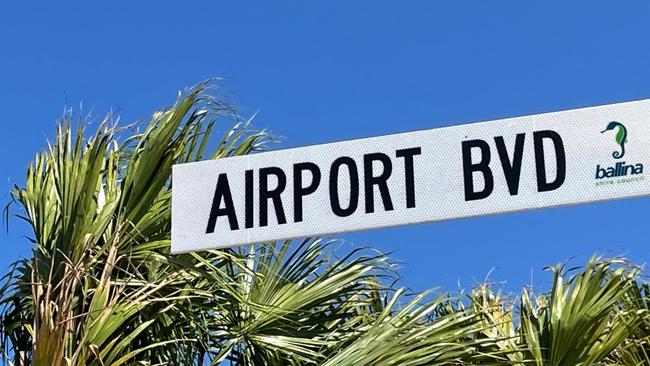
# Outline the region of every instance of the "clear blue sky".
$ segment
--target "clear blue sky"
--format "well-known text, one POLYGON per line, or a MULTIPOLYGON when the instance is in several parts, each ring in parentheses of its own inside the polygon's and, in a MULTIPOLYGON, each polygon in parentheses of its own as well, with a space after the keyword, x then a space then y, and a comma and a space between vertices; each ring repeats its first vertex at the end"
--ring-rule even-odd
MULTIPOLYGON (((119 110, 124 122, 145 117, 156 108, 173 103, 176 91, 213 76, 223 76, 244 116, 260 110, 255 124, 285 138, 281 148, 580 107, 650 97, 650 4, 646 1, 547 1, 539 3, 516 1, 390 1, 295 1, 202 1, 190 6, 177 1, 110 1, 98 6, 81 2, 26 4, 15 1, 0 4, 0 192, 7 192, 11 185, 23 183, 26 164, 54 133, 56 121, 66 103, 94 108, 97 119, 111 108, 119 110)), ((650 259, 648 226, 649 198, 355 233, 344 237, 357 245, 370 245, 389 252, 403 263, 403 281, 418 290, 439 285, 455 289, 459 280, 465 287, 480 282, 492 268, 491 280, 507 280, 506 289, 514 289, 526 283, 548 284, 542 267, 576 256, 575 263, 583 262, 594 252, 610 255, 623 254, 643 264, 650 259)), ((29 246, 15 220, 8 233, 0 234, 2 268, 19 255, 29 254, 29 246)))

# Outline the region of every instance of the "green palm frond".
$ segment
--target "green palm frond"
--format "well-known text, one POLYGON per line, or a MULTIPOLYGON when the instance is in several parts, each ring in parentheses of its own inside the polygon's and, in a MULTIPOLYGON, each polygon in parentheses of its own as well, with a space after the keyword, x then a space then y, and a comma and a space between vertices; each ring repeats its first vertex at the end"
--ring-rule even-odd
POLYGON ((322 366, 347 365, 460 365, 481 357, 479 348, 494 341, 485 339, 478 339, 474 336, 479 329, 479 316, 465 309, 456 309, 452 311, 441 311, 442 308, 449 308, 450 297, 440 296, 426 301, 427 293, 420 294, 402 306, 398 305, 404 294, 404 289, 398 291, 387 300, 381 312, 374 314, 374 321, 357 329, 354 340, 335 352, 322 366))
POLYGON ((358 307, 367 306, 371 299, 370 292, 379 285, 377 280, 388 269, 384 255, 367 255, 354 252, 338 261, 330 258, 334 251, 331 247, 337 242, 314 239, 296 243, 287 242, 274 245, 250 246, 232 254, 242 259, 232 266, 205 262, 201 269, 210 273, 203 278, 217 280, 212 291, 217 291, 222 286, 219 282, 225 275, 233 278, 241 297, 213 303, 213 316, 209 321, 212 334, 219 334, 215 348, 220 350, 215 356, 215 363, 227 359, 238 364, 317 364, 324 359, 323 349, 330 348, 348 336, 341 328, 345 322, 356 317, 358 307))
POLYGON ((244 154, 260 147, 266 140, 265 133, 251 133, 244 122, 228 134, 229 138, 216 144, 207 142, 216 118, 222 116, 220 105, 204 93, 206 85, 200 85, 179 98, 174 106, 156 113, 143 133, 123 137, 118 129, 107 120, 87 140, 82 125, 73 132, 71 116, 66 114, 53 144, 28 167, 26 187, 13 189, 13 198, 23 211, 18 214, 32 226, 34 247, 32 258, 18 262, 7 278, 2 293, 3 348, 6 354, 13 354, 13 364, 27 364, 30 358, 35 365, 117 365, 138 357, 155 362, 174 362, 170 349, 190 349, 185 340, 195 340, 183 330, 198 321, 191 316, 177 318, 194 299, 209 295, 191 287, 198 278, 190 269, 168 262, 170 228, 171 168, 173 164, 202 158, 206 150, 214 146, 211 156, 244 154), (159 331, 170 328, 172 318, 181 329, 165 333, 159 331))
POLYGON ((0 285, 0 350, 3 364, 20 366, 217 365, 408 365, 650 365, 650 290, 639 278, 640 269, 621 260, 592 258, 581 270, 567 270, 561 265, 552 268, 553 286, 549 292, 535 295, 526 287, 516 301, 487 285, 474 289, 467 297, 407 293, 395 285, 398 278, 387 256, 367 249, 347 249, 338 242, 319 239, 250 245, 232 249, 170 255, 171 205, 171 177, 173 164, 247 154, 262 148, 271 138, 264 132, 251 132, 248 120, 240 121, 225 102, 210 95, 210 84, 203 84, 180 95, 174 106, 155 112, 147 125, 118 128, 109 117, 91 135, 82 122, 74 129, 71 114, 65 114, 53 142, 28 166, 25 184, 12 190, 12 211, 31 226, 32 255, 14 262, 0 285), (224 119, 235 123, 216 141, 211 140, 218 122, 224 119))
POLYGON ((553 286, 549 295, 532 299, 528 291, 524 290, 521 301, 521 332, 526 359, 533 360, 536 365, 590 365, 604 362, 610 353, 625 343, 630 331, 641 320, 637 315, 628 313, 626 320, 620 316, 620 306, 626 302, 625 295, 634 285, 639 271, 635 268, 629 268, 623 260, 601 260, 593 257, 581 271, 566 279, 567 272, 562 265, 551 268, 554 276, 553 286))

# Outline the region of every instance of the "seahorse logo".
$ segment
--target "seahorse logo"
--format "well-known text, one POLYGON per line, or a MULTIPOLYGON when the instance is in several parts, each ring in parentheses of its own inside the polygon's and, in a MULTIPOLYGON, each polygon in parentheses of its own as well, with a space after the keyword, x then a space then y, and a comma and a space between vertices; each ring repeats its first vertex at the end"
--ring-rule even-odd
POLYGON ((627 129, 621 122, 613 121, 608 124, 606 129, 600 133, 603 133, 612 130, 617 130, 616 132, 615 139, 616 143, 620 146, 620 151, 613 151, 612 156, 616 159, 620 159, 624 157, 625 153, 625 145, 627 142, 627 133, 628 135, 627 129))

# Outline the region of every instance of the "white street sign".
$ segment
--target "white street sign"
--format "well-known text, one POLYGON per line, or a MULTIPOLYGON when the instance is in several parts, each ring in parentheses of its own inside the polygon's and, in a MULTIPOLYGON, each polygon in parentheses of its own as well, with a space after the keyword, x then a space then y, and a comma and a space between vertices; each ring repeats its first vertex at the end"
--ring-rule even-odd
POLYGON ((172 220, 172 252, 176 253, 287 239, 322 235, 394 226, 650 195, 650 179, 646 178, 645 168, 650 162, 650 100, 624 103, 368 138, 178 165, 173 167, 172 220))

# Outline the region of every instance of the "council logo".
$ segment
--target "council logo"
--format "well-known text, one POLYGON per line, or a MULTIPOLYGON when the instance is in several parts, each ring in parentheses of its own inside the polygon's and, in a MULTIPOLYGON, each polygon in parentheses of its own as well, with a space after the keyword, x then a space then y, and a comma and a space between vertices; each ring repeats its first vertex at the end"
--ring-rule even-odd
MULTIPOLYGON (((595 177, 597 181, 597 185, 607 184, 628 183, 643 180, 644 165, 640 163, 627 163, 624 161, 618 161, 612 164, 597 165, 595 177)), ((614 140, 618 147, 611 155, 614 159, 622 159, 626 153, 626 146, 628 134, 628 130, 624 124, 616 121, 610 121, 601 133, 605 133, 609 131, 614 131, 614 140)))
POLYGON ((600 133, 604 133, 610 131, 616 131, 615 136, 615 142, 620 146, 620 150, 612 152, 612 155, 614 158, 619 159, 623 158, 625 154, 625 145, 627 142, 627 134, 628 136, 627 128, 621 123, 616 121, 612 121, 607 125, 606 129, 600 133))

